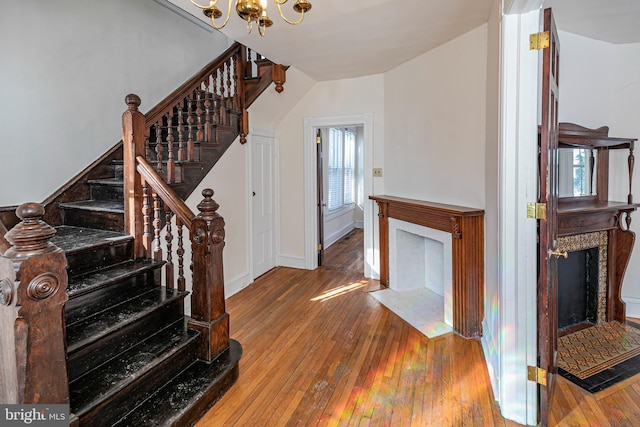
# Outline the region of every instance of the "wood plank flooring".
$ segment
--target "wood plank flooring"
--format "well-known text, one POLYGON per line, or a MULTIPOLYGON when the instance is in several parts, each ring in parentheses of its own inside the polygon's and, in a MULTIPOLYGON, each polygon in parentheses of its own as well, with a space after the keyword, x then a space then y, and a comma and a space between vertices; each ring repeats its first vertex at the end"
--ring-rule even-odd
MULTIPOLYGON (((240 364, 240 378, 227 394, 201 419, 197 426, 517 426, 501 416, 491 389, 481 347, 478 341, 464 339, 452 333, 430 340, 368 295, 367 291, 378 286, 378 282, 363 279, 362 231, 356 230, 326 250, 325 266, 314 271, 277 268, 260 277, 250 286, 227 300, 227 310, 230 315, 231 336, 242 344, 244 351, 240 364)), ((550 425, 583 426, 628 425, 640 419, 638 407, 640 400, 640 380, 633 381, 599 399, 560 378, 550 425)))

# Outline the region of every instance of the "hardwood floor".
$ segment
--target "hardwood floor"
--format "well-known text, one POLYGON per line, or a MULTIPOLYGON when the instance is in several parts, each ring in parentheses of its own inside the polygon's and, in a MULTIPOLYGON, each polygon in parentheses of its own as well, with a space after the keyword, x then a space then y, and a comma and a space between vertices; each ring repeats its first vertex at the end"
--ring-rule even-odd
MULTIPOLYGON (((250 286, 227 300, 227 310, 230 315, 231 336, 242 344, 244 351, 240 364, 240 378, 227 394, 201 419, 197 426, 451 426, 519 426, 502 418, 493 396, 480 344, 474 340, 466 340, 452 333, 430 340, 368 295, 367 290, 378 286, 378 282, 363 279, 362 232, 356 230, 326 250, 325 266, 314 271, 276 268, 258 279, 250 286)), ((606 396, 591 395, 565 380, 559 379, 551 425, 574 426, 630 426, 639 419, 640 380, 628 382, 606 396)))

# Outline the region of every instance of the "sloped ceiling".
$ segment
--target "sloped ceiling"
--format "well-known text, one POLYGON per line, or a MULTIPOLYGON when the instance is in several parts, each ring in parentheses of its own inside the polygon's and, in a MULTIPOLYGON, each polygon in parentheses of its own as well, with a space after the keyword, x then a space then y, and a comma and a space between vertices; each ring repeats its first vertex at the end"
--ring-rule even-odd
MULTIPOLYGON (((254 27, 252 34, 247 34, 246 25, 233 10, 229 24, 221 31, 228 37, 246 45, 275 61, 287 65, 292 65, 317 81, 349 78, 381 73, 393 68, 467 32, 487 21, 494 0, 311 0, 313 7, 302 24, 295 26, 288 25, 278 17, 273 0, 269 0, 268 12, 275 24, 267 30, 266 37, 260 37, 254 27)), ((557 26, 561 30, 612 43, 640 43, 640 0, 545 0, 544 6, 553 8, 557 26)), ((160 3, 169 2, 195 19, 210 25, 210 21, 188 0, 154 0, 160 3)), ((289 19, 297 19, 297 14, 290 9, 295 0, 290 0, 283 8, 289 19)), ((226 13, 228 0, 218 0, 218 7, 226 13)), ((196 0, 202 4, 207 4, 209 0, 196 0)))
POLYGON ((594 39, 616 44, 635 43, 640 42, 640 0, 545 0, 544 7, 552 7, 557 26, 561 30, 594 39))
MULTIPOLYGON (((229 24, 222 30, 228 37, 248 46, 276 62, 294 66, 317 81, 341 79, 381 73, 393 68, 456 37, 465 33, 487 21, 493 0, 311 0, 313 6, 301 25, 291 26, 281 20, 273 3, 269 0, 268 13, 275 24, 267 30, 266 37, 260 37, 255 28, 249 36, 246 31, 246 24, 233 11, 229 24)), ((188 0, 168 0, 181 9, 206 22, 211 22, 188 0)), ((289 19, 297 19, 298 14, 291 9, 295 0, 290 0, 282 9, 289 19)), ((226 14, 227 0, 219 0, 218 7, 226 14)), ((208 4, 207 0, 198 0, 202 4, 208 4)))

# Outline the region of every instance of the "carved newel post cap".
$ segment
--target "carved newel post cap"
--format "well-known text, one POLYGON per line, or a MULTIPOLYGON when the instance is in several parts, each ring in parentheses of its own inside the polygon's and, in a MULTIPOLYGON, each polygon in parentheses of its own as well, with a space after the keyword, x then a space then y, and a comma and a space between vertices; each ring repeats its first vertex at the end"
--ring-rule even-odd
POLYGON ((21 260, 34 255, 39 254, 52 252, 59 249, 49 241, 57 231, 42 220, 45 210, 41 204, 37 203, 26 203, 19 206, 16 211, 16 214, 22 221, 18 224, 5 235, 6 240, 12 245, 5 253, 6 257, 16 260, 21 260))
POLYGON ((200 212, 197 217, 201 218, 207 221, 210 221, 220 216, 216 211, 219 207, 219 204, 212 199, 214 192, 212 189, 208 188, 201 191, 204 198, 197 206, 200 212))
POLYGON ((138 95, 134 94, 128 94, 125 98, 125 102, 128 106, 130 111, 137 111, 139 106, 141 105, 141 99, 138 95))

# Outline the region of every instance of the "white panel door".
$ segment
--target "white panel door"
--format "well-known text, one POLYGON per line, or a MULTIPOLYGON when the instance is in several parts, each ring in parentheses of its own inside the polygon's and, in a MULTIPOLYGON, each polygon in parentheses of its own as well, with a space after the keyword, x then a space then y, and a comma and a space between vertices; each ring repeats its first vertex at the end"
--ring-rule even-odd
POLYGON ((253 239, 253 278, 260 276, 275 266, 274 233, 274 164, 275 138, 254 134, 251 139, 252 185, 253 239))

